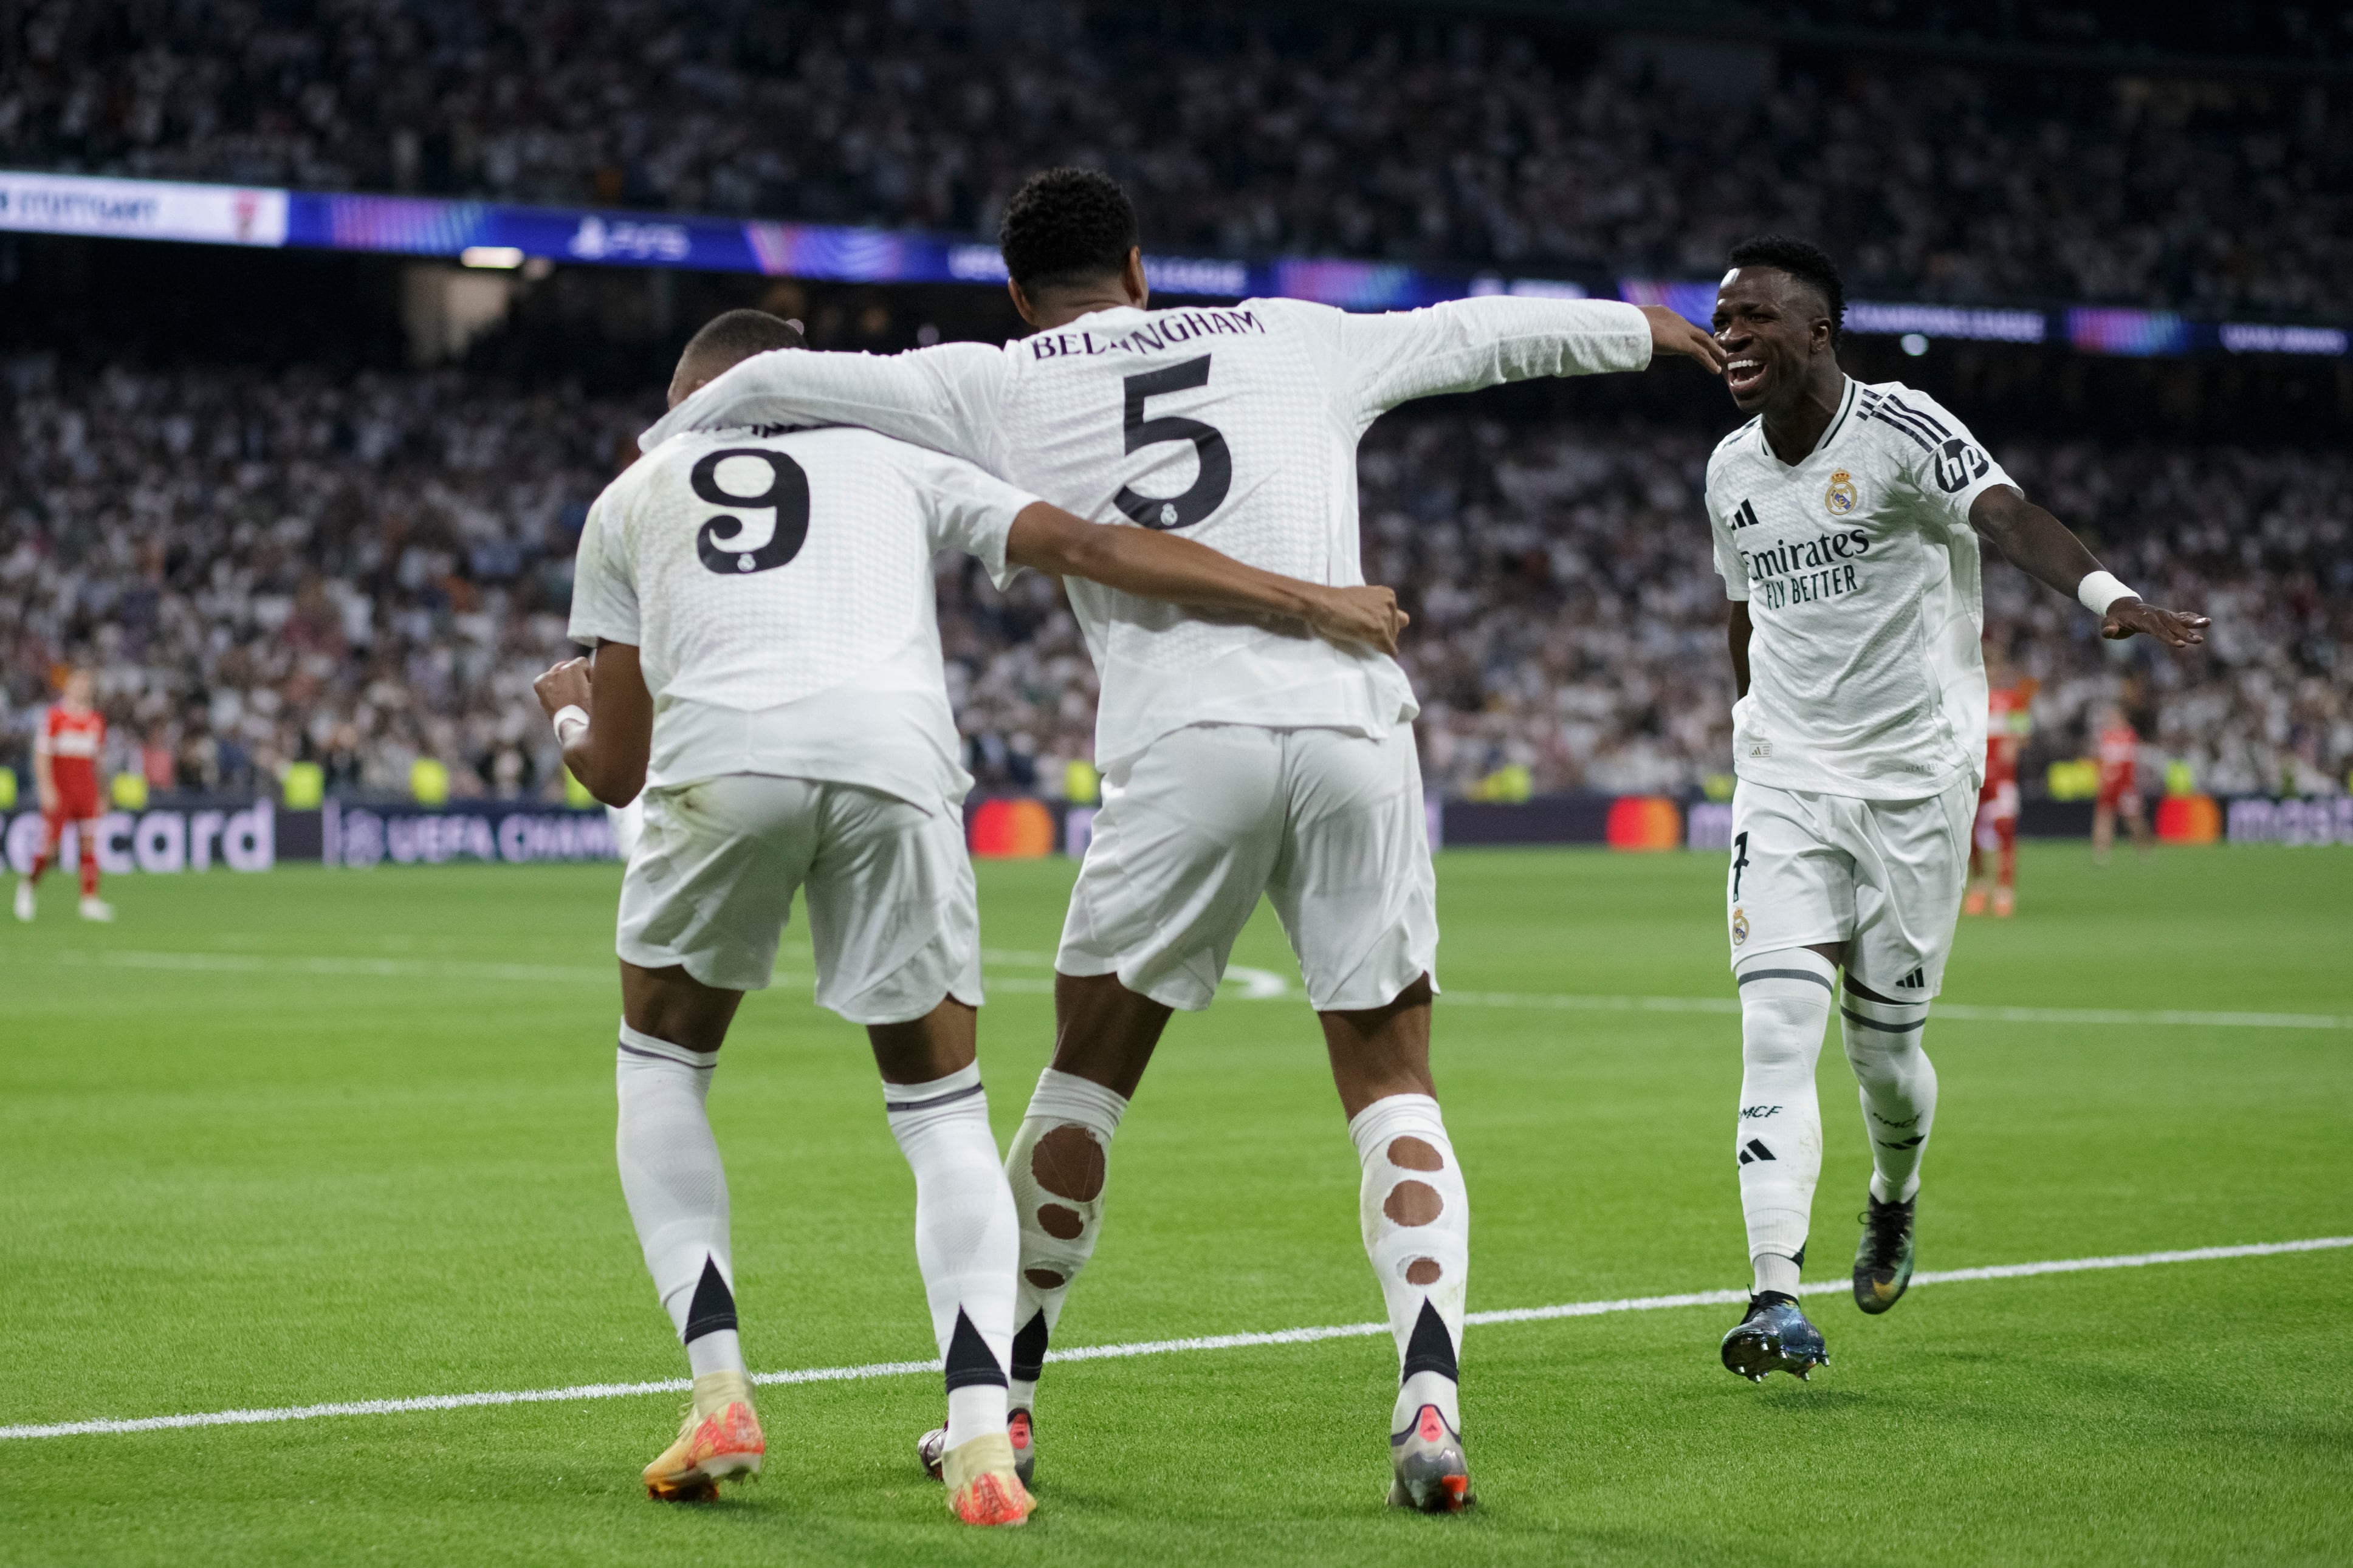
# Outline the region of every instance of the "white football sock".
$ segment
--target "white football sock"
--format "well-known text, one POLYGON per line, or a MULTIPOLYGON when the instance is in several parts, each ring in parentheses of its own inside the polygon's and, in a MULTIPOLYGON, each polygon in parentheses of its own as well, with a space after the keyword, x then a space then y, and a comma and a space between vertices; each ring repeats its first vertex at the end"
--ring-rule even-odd
POLYGON ((724 1172, 704 1107, 718 1053, 695 1052, 621 1024, 617 1055, 617 1159, 625 1195, 658 1291, 688 1350, 693 1373, 745 1370, 738 1339, 731 1259, 728 1196, 724 1172))
POLYGON ((1835 970, 1826 958, 1808 948, 1753 954, 1737 967, 1742 1014, 1744 1073, 1736 1136, 1736 1157, 1756 1289, 1794 1293, 1810 1224, 1810 1205, 1820 1173, 1822 1149, 1815 1071, 1833 994, 1835 970))
POLYGON ((1920 1166, 1935 1117, 1937 1080, 1934 1066, 1921 1046, 1928 1005, 1877 1002, 1859 997, 1849 988, 1841 999, 1844 1049, 1856 1076, 1874 1164, 1870 1193, 1880 1202, 1910 1200, 1916 1194, 1920 1166))
POLYGON ((948 1405, 947 1447, 954 1448, 976 1436, 1006 1432, 1008 1365, 1014 1331, 1014 1279, 1020 1245, 1012 1200, 991 1130, 978 1064, 927 1083, 883 1085, 890 1127, 916 1178, 915 1248, 945 1373, 948 1405))
POLYGON ((1399 1392, 1393 1414, 1391 1432, 1406 1430, 1422 1405, 1434 1405, 1450 1427, 1461 1431, 1458 1355, 1466 1302, 1469 1224, 1467 1192, 1436 1100, 1427 1095, 1388 1096, 1365 1108, 1347 1125, 1361 1163, 1360 1216, 1363 1243, 1382 1290, 1401 1365, 1399 1392))
POLYGON ((1092 1256, 1100 1231, 1109 1144, 1129 1101, 1105 1086, 1049 1068, 1042 1072, 1005 1162, 1021 1234, 1010 1398, 1015 1407, 1034 1407, 1039 1370, 1071 1282, 1092 1256))

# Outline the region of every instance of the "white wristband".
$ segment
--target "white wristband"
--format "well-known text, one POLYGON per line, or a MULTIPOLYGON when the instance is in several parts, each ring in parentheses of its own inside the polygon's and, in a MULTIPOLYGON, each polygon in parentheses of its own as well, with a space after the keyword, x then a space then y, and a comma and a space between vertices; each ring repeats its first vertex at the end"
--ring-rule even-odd
POLYGON ((568 704, 552 716, 552 725, 561 746, 570 746, 574 734, 568 731, 568 725, 585 729, 590 724, 590 715, 577 704, 568 704))
POLYGON ((2080 582, 2077 591, 2078 600, 2095 615, 2105 615, 2112 604, 2120 599, 2140 596, 2106 570, 2098 570, 2088 574, 2080 582))

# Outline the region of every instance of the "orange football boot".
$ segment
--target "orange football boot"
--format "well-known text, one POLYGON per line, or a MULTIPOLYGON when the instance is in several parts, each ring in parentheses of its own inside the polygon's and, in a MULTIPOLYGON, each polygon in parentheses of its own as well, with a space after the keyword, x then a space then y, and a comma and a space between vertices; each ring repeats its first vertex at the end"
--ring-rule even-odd
POLYGON ((991 1434, 973 1438, 940 1456, 951 1510, 963 1523, 978 1526, 1018 1526, 1024 1524, 1036 1505, 1018 1475, 1013 1447, 1005 1434, 991 1434))
POLYGON ((697 1375, 677 1439, 642 1472, 649 1497, 657 1500, 698 1501, 715 1499, 718 1481, 759 1474, 765 1453, 765 1439, 753 1405, 749 1381, 743 1373, 724 1372, 697 1375))

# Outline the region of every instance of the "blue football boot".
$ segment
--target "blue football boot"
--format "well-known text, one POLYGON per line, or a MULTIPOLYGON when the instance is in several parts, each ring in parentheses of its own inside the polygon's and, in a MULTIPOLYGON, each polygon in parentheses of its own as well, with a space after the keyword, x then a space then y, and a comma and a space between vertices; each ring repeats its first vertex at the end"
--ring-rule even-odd
POLYGON ((1787 1372, 1805 1382, 1813 1367, 1827 1364, 1827 1350, 1821 1332, 1806 1318, 1793 1297, 1776 1291, 1761 1291, 1751 1297, 1745 1318, 1724 1339, 1720 1353, 1725 1368, 1759 1384, 1774 1370, 1787 1372))
POLYGON ((1862 1228, 1853 1265, 1853 1293, 1857 1306, 1867 1314, 1885 1313, 1904 1294, 1913 1276, 1915 1260, 1914 1218, 1915 1200, 1884 1203, 1868 1196, 1866 1211, 1859 1216, 1862 1228))

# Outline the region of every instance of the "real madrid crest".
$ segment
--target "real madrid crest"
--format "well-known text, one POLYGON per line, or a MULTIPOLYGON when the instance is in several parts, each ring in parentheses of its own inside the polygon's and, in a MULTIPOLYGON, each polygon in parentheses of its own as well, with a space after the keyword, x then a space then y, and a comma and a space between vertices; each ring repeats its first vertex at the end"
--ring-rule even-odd
POLYGON ((1736 947, 1744 944, 1749 933, 1749 926, 1743 909, 1736 906, 1732 913, 1731 927, 1731 940, 1736 947))
POLYGON ((1835 470, 1823 498, 1826 508, 1831 515, 1842 517, 1852 513, 1860 503, 1859 492, 1847 469, 1835 470))

